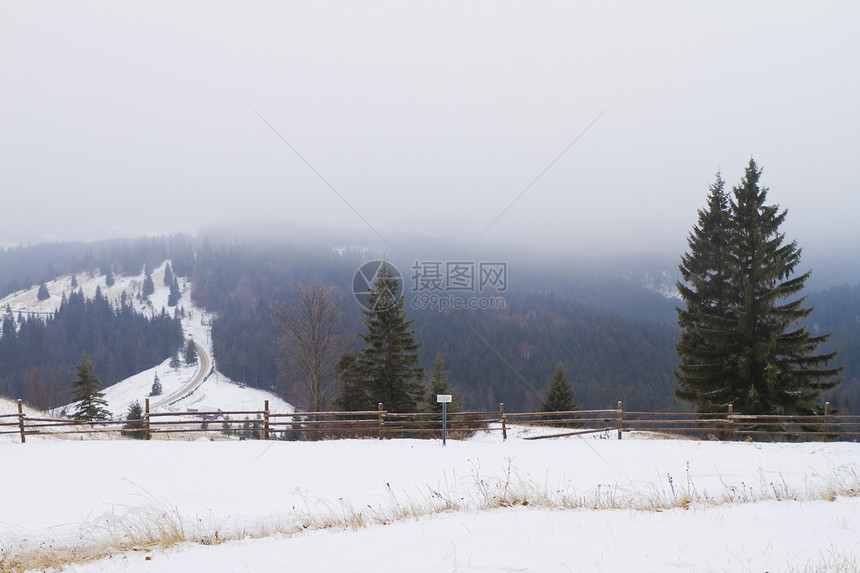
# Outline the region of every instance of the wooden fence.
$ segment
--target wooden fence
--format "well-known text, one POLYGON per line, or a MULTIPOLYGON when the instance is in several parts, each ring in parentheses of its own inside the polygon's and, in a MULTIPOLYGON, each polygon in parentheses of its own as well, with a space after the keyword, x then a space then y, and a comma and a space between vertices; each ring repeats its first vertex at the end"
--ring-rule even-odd
MULTIPOLYGON (((0 415, 0 434, 18 434, 22 443, 31 435, 108 434, 113 433, 147 440, 158 434, 178 434, 192 438, 209 432, 249 439, 291 439, 314 440, 358 437, 379 439, 405 437, 433 438, 442 435, 442 416, 437 413, 398 413, 386 411, 380 402, 377 410, 342 412, 302 412, 286 413, 270 412, 268 400, 260 411, 219 411, 151 412, 147 398, 143 419, 135 421, 117 420, 86 422, 63 418, 31 417, 24 412, 22 401, 18 400, 18 413, 0 415)), ((624 432, 639 431, 686 436, 695 438, 728 440, 751 439, 755 440, 856 441, 860 438, 860 416, 833 415, 827 403, 823 415, 813 416, 752 415, 735 414, 730 404, 726 413, 673 413, 624 411, 620 401, 615 409, 560 412, 505 412, 503 403, 497 411, 447 413, 447 434, 454 439, 467 436, 479 431, 498 431, 505 440, 512 425, 531 428, 546 427, 552 429, 523 438, 529 440, 605 432, 622 439, 624 432)))

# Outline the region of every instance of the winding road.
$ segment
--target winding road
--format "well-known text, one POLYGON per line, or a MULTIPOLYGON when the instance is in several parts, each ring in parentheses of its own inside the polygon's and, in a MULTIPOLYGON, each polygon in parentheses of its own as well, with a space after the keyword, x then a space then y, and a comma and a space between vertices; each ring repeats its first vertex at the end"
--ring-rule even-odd
POLYGON ((168 405, 189 395, 201 385, 210 371, 212 362, 209 354, 205 349, 195 342, 194 343, 198 358, 198 368, 196 373, 189 383, 170 395, 155 403, 149 407, 153 410, 163 406, 168 405))

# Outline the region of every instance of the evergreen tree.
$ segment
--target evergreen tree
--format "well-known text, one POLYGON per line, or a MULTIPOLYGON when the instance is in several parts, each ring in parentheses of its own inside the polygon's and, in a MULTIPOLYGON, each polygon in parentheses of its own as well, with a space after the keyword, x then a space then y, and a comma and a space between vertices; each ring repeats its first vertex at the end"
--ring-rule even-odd
POLYGON ((107 265, 105 272, 105 283, 107 287, 113 286, 115 284, 115 280, 111 265, 107 265))
POLYGON ((361 375, 359 367, 359 352, 352 351, 344 354, 335 367, 335 378, 341 382, 341 389, 335 400, 336 408, 343 411, 353 411, 368 410, 375 406, 366 390, 366 385, 361 375))
POLYGON ((545 398, 540 407, 540 412, 558 412, 575 411, 579 409, 575 402, 575 392, 569 381, 566 377, 564 367, 560 361, 550 379, 545 398))
MULTIPOLYGON (((800 262, 801 252, 795 241, 787 242, 779 229, 788 212, 765 203, 768 189, 759 185, 761 171, 751 158, 740 185, 734 187, 729 204, 724 248, 711 250, 722 255, 710 261, 704 253, 709 249, 694 249, 695 241, 690 242, 691 251, 682 259, 681 272, 690 271, 690 278, 680 292, 687 306, 686 311, 678 311, 682 337, 677 347, 680 360, 678 397, 696 404, 700 411, 734 405, 735 411, 750 414, 817 414, 822 410, 816 403, 821 392, 837 385, 840 368, 827 368, 836 353, 815 353, 830 334, 814 336, 797 324, 811 313, 812 307, 803 308, 805 297, 797 298, 811 272, 792 277, 800 262)), ((700 237, 716 246, 721 233, 712 233, 712 239, 700 237)), ((709 213, 715 209, 709 200, 709 213)), ((698 238, 695 228, 692 237, 698 238)))
POLYGON ((180 367, 181 363, 178 354, 178 352, 174 352, 174 353, 171 357, 169 364, 170 368, 175 369, 180 367))
POLYGON ((698 211, 698 223, 687 238, 689 252, 685 253, 679 266, 682 281, 675 282, 685 306, 684 310, 676 307, 681 334, 675 348, 680 360, 675 375, 680 387, 674 391, 677 398, 696 403, 700 412, 723 411, 730 400, 730 391, 726 384, 730 362, 724 351, 726 339, 730 338, 735 323, 729 314, 732 291, 732 283, 727 258, 729 247, 729 204, 722 177, 717 173, 715 182, 711 185, 706 209, 698 211))
POLYGON ((122 427, 124 431, 123 434, 135 439, 144 439, 146 436, 146 431, 143 424, 144 414, 143 409, 139 401, 135 401, 130 404, 126 417, 127 422, 122 427))
POLYGON ((73 289, 78 287, 78 282, 76 276, 77 275, 72 275, 70 287, 73 289))
POLYGON ((98 375, 92 374, 93 366, 84 351, 80 362, 76 368, 77 378, 71 382, 70 390, 73 398, 77 403, 72 417, 77 420, 89 421, 104 420, 110 418, 110 413, 106 408, 107 404, 103 396, 101 383, 98 375))
POLYGON ((148 297, 154 293, 154 284, 152 280, 151 276, 148 272, 145 276, 142 288, 142 297, 148 297))
POLYGON ((175 307, 178 303, 181 297, 181 292, 177 280, 174 276, 170 284, 170 288, 168 298, 168 306, 175 307))
POLYGON ((37 299, 40 301, 44 301, 50 299, 50 294, 45 284, 46 283, 41 283, 38 290, 37 295, 37 299))
POLYGON ((156 371, 154 378, 153 385, 152 383, 151 389, 150 396, 160 396, 163 391, 163 387, 158 376, 156 371))
POLYGON ((196 346, 192 339, 189 338, 186 345, 185 354, 184 360, 187 365, 196 364, 198 360, 198 354, 197 356, 196 346))
POLYGON ((163 281, 164 286, 171 286, 174 280, 174 276, 172 270, 171 265, 168 261, 165 266, 165 271, 163 281))
MULTIPOLYGON (((442 356, 441 351, 437 350, 433 364, 433 368, 429 377, 429 386, 425 403, 425 410, 429 412, 442 413, 442 404, 437 401, 437 395, 448 395, 452 394, 449 380, 448 371, 444 369, 444 362, 442 356)), ((446 406, 447 412, 451 413, 460 410, 453 401, 446 406)))
POLYGON ((424 395, 424 390, 419 382, 423 377, 423 369, 420 365, 419 349, 421 345, 414 340, 413 320, 407 320, 404 308, 405 296, 396 296, 400 285, 388 265, 384 264, 379 271, 367 297, 367 308, 361 308, 366 332, 360 335, 365 344, 357 359, 357 366, 362 388, 368 400, 365 408, 375 408, 377 403, 382 402, 386 410, 394 412, 413 412, 417 410, 419 401, 424 395))

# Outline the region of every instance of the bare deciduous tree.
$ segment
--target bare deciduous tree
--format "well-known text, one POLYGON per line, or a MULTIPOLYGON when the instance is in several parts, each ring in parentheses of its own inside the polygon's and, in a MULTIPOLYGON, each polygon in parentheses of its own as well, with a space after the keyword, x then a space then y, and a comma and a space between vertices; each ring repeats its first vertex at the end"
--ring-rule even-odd
POLYGON ((36 409, 43 411, 48 411, 62 404, 67 396, 61 390, 59 386, 59 376, 54 373, 44 373, 38 366, 28 371, 29 384, 25 387, 25 401, 36 409))
POLYGON ((342 319, 343 303, 332 287, 328 287, 318 280, 305 284, 297 283, 295 287, 296 302, 288 307, 276 301, 270 301, 269 305, 274 325, 279 329, 282 335, 277 345, 276 358, 281 377, 288 381, 298 381, 307 393, 305 407, 312 411, 320 411, 327 406, 333 379, 335 365, 347 347, 347 339, 344 333, 342 319))

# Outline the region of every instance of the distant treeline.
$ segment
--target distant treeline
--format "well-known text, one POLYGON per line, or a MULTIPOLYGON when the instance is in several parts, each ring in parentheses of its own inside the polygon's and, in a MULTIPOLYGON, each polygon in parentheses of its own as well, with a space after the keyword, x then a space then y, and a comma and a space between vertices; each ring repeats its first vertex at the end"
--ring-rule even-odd
POLYGON ((831 338, 821 346, 822 351, 840 350, 832 365, 844 366, 843 375, 845 379, 841 385, 822 395, 824 400, 828 400, 845 414, 860 414, 860 284, 850 285, 845 284, 810 293, 808 301, 815 309, 805 323, 812 334, 832 332, 831 338))
POLYGON ((0 249, 0 298, 17 291, 27 289, 62 275, 86 272, 98 272, 105 274, 109 268, 114 274, 131 276, 140 274, 146 264, 153 267, 168 259, 173 260, 173 272, 178 276, 188 276, 193 268, 195 256, 195 248, 191 237, 179 234, 167 237, 145 238, 130 240, 114 240, 89 243, 77 242, 50 243, 0 249))
POLYGON ((43 317, 11 314, 4 311, 0 341, 0 394, 12 397, 21 397, 39 407, 54 407, 67 402, 69 383, 74 378, 75 368, 85 350, 101 377, 102 385, 108 386, 159 363, 176 352, 183 342, 180 320, 164 312, 150 317, 135 311, 129 304, 112 305, 98 290, 94 298, 88 299, 79 291, 71 294, 51 317, 43 317))

